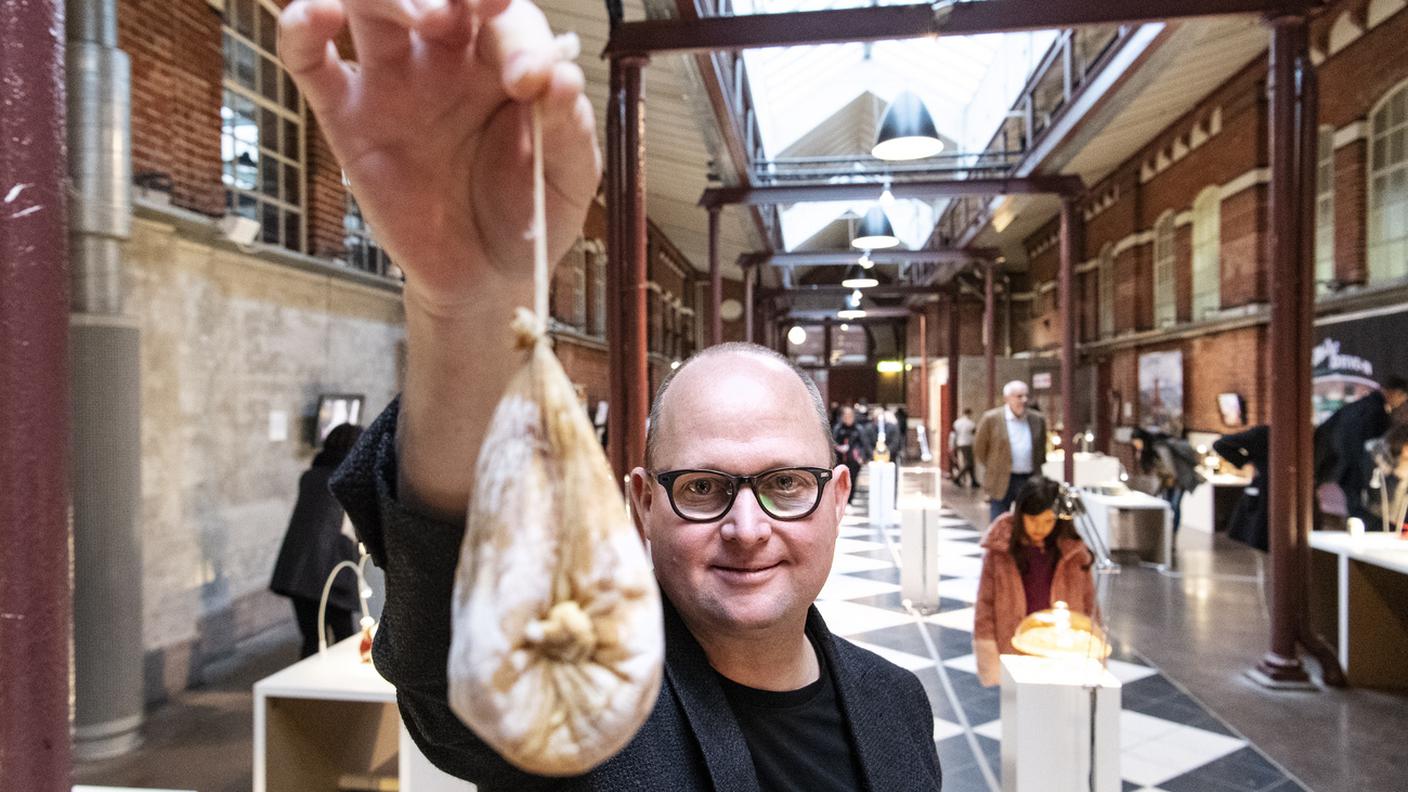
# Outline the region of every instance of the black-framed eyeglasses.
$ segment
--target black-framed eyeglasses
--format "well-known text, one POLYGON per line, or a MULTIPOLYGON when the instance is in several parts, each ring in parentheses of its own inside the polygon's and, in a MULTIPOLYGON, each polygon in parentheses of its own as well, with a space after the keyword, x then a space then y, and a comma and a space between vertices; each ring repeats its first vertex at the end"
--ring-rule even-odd
POLYGON ((705 469, 684 469, 652 474, 665 490, 673 510, 682 519, 693 522, 710 522, 720 519, 730 511, 742 484, 748 485, 762 510, 772 518, 785 521, 801 520, 813 513, 820 504, 826 484, 833 475, 831 470, 812 467, 784 467, 765 471, 749 476, 738 476, 720 471, 705 469))

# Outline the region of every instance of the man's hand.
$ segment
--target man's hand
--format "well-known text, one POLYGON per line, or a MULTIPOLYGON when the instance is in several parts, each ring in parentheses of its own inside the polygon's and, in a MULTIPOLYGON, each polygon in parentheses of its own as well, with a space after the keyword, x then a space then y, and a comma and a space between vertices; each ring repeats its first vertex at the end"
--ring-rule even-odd
POLYGON ((578 234, 599 181, 600 163, 590 102, 582 93, 584 81, 580 67, 562 60, 543 14, 527 0, 296 0, 281 15, 280 54, 327 137, 378 240, 406 275, 408 297, 436 314, 468 312, 487 280, 531 281, 531 156, 528 102, 543 102, 550 261, 562 257, 578 234), (350 29, 358 63, 343 62, 332 42, 346 25, 350 29))
POLYGON ((473 484, 473 472, 487 424, 514 367, 503 365, 514 346, 509 324, 515 307, 533 305, 532 207, 530 102, 542 102, 550 262, 560 259, 579 233, 602 171, 581 69, 563 60, 542 13, 527 0, 296 0, 281 16, 280 54, 317 117, 378 240, 406 275, 405 297, 408 361, 398 429, 398 496, 407 506, 449 520, 462 519, 473 484), (349 26, 358 64, 341 61, 332 40, 349 26))

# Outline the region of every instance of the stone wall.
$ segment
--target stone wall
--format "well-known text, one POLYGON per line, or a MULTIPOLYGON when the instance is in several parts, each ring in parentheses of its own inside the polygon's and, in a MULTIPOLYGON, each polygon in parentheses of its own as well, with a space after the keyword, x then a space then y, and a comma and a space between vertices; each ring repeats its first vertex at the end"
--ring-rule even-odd
POLYGON ((404 333, 399 290, 394 284, 352 279, 335 268, 310 261, 300 268, 206 239, 151 211, 140 212, 127 251, 126 312, 139 320, 142 334, 142 440, 143 642, 149 654, 148 696, 185 686, 205 663, 232 649, 235 643, 292 617, 287 603, 266 590, 294 500, 298 477, 312 459, 310 420, 321 392, 365 394, 365 425, 399 390, 404 333))

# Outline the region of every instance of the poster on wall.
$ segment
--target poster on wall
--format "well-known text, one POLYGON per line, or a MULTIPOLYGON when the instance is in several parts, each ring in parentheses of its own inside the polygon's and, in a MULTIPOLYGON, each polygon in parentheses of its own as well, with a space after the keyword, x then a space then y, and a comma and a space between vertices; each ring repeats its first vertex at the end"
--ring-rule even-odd
POLYGON ((1341 407, 1378 389, 1381 383, 1390 376, 1408 376, 1408 345, 1392 342, 1408 336, 1408 309, 1400 308, 1391 312, 1317 324, 1312 358, 1313 374, 1313 413, 1315 425, 1321 423, 1341 407))
POLYGON ((1183 427, 1183 355, 1182 350, 1142 353, 1139 358, 1139 412, 1143 428, 1171 434, 1180 434, 1183 427))

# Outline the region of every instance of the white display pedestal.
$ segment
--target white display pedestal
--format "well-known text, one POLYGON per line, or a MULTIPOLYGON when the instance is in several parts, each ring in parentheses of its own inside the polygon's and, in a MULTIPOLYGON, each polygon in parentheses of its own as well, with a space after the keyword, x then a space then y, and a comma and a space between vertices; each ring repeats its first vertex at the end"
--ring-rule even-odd
MULTIPOLYGON (((1123 469, 1118 458, 1100 453, 1076 452, 1075 457, 1075 487, 1092 486, 1112 482, 1118 482, 1123 469)), ((1064 482, 1064 451, 1058 450, 1051 453, 1041 469, 1044 477, 1055 481, 1064 482)))
POLYGON ((1186 529, 1211 534, 1215 532, 1216 518, 1216 491, 1220 488, 1244 489, 1251 484, 1251 479, 1232 475, 1219 474, 1212 476, 1204 483, 1194 490, 1183 495, 1181 506, 1181 526, 1186 529))
POLYGON ((901 596, 921 612, 937 612, 940 603, 939 584, 939 545, 940 509, 937 502, 925 503, 906 503, 901 510, 901 596))
POLYGON ((369 664, 358 659, 359 634, 332 646, 324 655, 314 655, 257 682, 254 687, 253 792, 304 792, 315 789, 337 789, 341 778, 396 775, 401 792, 474 792, 474 785, 439 771, 417 750, 399 717, 394 688, 369 664))
POLYGON ((1058 660, 1005 654, 1001 660, 1002 792, 1120 792, 1119 753, 1121 682, 1092 660, 1058 660), (1094 763, 1094 786, 1090 785, 1092 758, 1094 763))
POLYGON ((1165 566, 1173 564, 1173 546, 1172 511, 1167 502, 1159 498, 1137 491, 1108 495, 1082 489, 1081 498, 1094 530, 1111 551, 1128 550, 1136 552, 1142 560, 1165 566), (1139 520, 1139 515, 1157 511, 1150 521, 1139 520), (1146 530, 1152 525, 1155 530, 1151 534, 1146 530))
POLYGON ((896 505, 897 467, 894 462, 869 462, 867 466, 869 486, 868 493, 868 518, 872 527, 884 527, 898 524, 899 517, 896 505))

